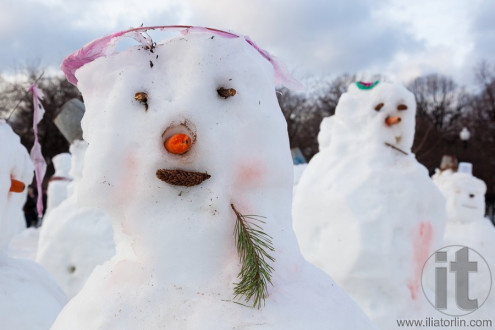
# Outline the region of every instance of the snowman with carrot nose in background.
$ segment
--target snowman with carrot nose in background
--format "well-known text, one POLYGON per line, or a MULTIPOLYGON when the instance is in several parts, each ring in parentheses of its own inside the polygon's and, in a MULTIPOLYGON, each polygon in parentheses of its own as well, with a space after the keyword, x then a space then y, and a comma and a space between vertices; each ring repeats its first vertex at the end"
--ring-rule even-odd
POLYGON ((12 258, 7 255, 7 247, 12 238, 26 228, 22 207, 26 199, 26 186, 32 182, 34 166, 24 146, 20 143, 20 139, 5 121, 0 120, 0 245, 0 312, 1 328, 6 329, 24 329, 29 330, 48 329, 66 302, 66 297, 47 272, 38 264, 28 260, 12 258))
POLYGON ((294 228, 304 256, 331 276, 353 297, 373 321, 382 329, 397 329, 396 319, 422 315, 424 308, 431 308, 421 291, 421 273, 423 265, 431 253, 442 246, 442 237, 446 218, 444 199, 429 177, 428 172, 415 158, 411 150, 414 138, 416 106, 413 94, 400 84, 376 81, 371 83, 357 82, 350 85, 337 104, 335 115, 324 119, 319 133, 320 151, 311 160, 295 188, 293 208, 294 228))
POLYGON ((26 200, 27 192, 26 186, 30 184, 33 178, 33 174, 34 168, 26 149, 20 143, 20 138, 16 135, 8 124, 4 120, 0 120, 0 145, 2 153, 2 159, 0 163, 0 186, 2 189, 0 192, 0 222, 1 220, 0 241, 2 246, 6 247, 13 236, 21 232, 26 227, 23 210, 23 206, 26 200))

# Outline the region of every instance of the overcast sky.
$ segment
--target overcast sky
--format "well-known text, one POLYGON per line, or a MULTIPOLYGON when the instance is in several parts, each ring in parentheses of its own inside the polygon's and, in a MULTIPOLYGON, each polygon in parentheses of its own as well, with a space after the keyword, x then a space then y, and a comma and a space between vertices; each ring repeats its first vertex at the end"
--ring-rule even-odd
POLYGON ((232 30, 249 36, 258 44, 285 62, 297 78, 315 75, 335 76, 346 72, 353 73, 383 74, 392 79, 404 82, 419 75, 436 72, 451 76, 461 85, 473 85, 473 67, 482 59, 495 64, 495 0, 357 0, 353 1, 323 0, 184 0, 0 0, 0 73, 13 73, 17 67, 38 61, 52 72, 58 69, 63 58, 89 41, 114 32, 141 25, 163 25, 182 24, 206 26, 232 30))

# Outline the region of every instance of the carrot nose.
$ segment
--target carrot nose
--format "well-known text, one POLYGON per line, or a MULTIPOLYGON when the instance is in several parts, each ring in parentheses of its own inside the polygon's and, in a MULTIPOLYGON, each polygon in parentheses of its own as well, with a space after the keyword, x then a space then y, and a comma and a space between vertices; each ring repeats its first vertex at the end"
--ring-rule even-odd
POLYGON ((170 137, 164 142, 164 146, 167 151, 174 154, 178 154, 178 155, 186 153, 191 147, 191 139, 188 135, 184 134, 175 134, 170 137))
POLYGON ((397 124, 401 122, 401 118, 397 116, 394 116, 390 117, 390 116, 385 119, 385 122, 387 126, 391 126, 397 124))
POLYGON ((19 193, 23 192, 25 188, 25 184, 23 182, 13 179, 11 179, 11 184, 9 192, 12 192, 19 193))

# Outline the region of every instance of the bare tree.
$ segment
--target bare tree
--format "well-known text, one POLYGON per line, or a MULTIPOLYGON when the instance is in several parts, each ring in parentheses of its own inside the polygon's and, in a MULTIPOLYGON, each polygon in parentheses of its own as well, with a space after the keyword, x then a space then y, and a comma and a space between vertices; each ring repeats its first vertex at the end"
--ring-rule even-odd
POLYGON ((429 119, 436 129, 445 132, 449 130, 459 119, 462 115, 462 113, 466 106, 466 94, 464 89, 458 87, 451 78, 437 74, 431 74, 426 76, 418 77, 408 84, 408 88, 412 91, 416 98, 418 116, 423 116, 429 119))
POLYGON ((492 121, 495 121, 495 67, 487 62, 482 60, 475 69, 475 73, 477 81, 481 87, 482 90, 479 96, 479 105, 483 107, 486 110, 484 111, 492 121))
POLYGON ((49 166, 47 173, 48 177, 53 171, 53 167, 50 166, 52 157, 62 152, 67 152, 69 144, 52 121, 57 116, 61 106, 67 101, 73 98, 77 98, 81 99, 81 95, 75 86, 69 83, 64 77, 58 76, 45 76, 42 69, 33 67, 28 67, 15 76, 19 77, 14 81, 10 81, 1 76, 0 81, 0 118, 6 119, 21 139, 21 142, 29 151, 34 143, 34 138, 32 126, 33 116, 33 104, 32 95, 29 91, 29 88, 35 81, 43 92, 45 97, 42 103, 45 110, 45 114, 43 120, 38 124, 39 134, 39 138, 43 154, 49 166))
POLYGON ((356 80, 355 75, 345 74, 334 79, 326 77, 310 77, 305 80, 306 90, 302 92, 293 92, 285 88, 279 89, 277 93, 278 100, 288 125, 288 132, 291 145, 291 148, 299 147, 308 161, 318 150, 318 146, 317 137, 322 119, 334 114, 340 96, 346 91, 349 85, 356 80))

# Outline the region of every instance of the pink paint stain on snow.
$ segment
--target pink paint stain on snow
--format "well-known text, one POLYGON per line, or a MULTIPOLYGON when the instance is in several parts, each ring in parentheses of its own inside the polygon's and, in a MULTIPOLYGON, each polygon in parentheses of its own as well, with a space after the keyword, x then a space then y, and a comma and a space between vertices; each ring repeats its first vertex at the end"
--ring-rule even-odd
POLYGON ((421 222, 418 230, 414 233, 413 244, 413 264, 412 269, 413 273, 411 278, 407 281, 407 286, 410 292, 412 300, 416 300, 418 292, 420 288, 421 278, 421 274, 423 266, 429 256, 431 249, 434 235, 433 228, 430 221, 425 222, 421 222))
POLYGON ((251 162, 249 165, 243 164, 239 166, 236 172, 236 184, 244 186, 245 185, 252 186, 256 186, 262 182, 266 172, 266 167, 264 163, 258 162, 251 162))
POLYGON ((133 154, 129 154, 124 158, 122 167, 120 169, 116 169, 114 172, 118 173, 117 178, 112 179, 112 183, 107 183, 108 185, 112 184, 116 186, 115 189, 119 203, 125 203, 126 205, 130 205, 127 203, 133 203, 134 197, 136 193, 138 185, 136 174, 137 169, 139 161, 133 154))
POLYGON ((287 67, 275 57, 255 44, 249 37, 217 29, 205 27, 178 25, 171 25, 167 26, 154 26, 133 28, 102 37, 87 44, 77 51, 71 54, 65 58, 61 66, 62 71, 64 72, 69 82, 77 85, 78 80, 75 76, 75 72, 84 65, 93 61, 100 57, 114 53, 116 48, 117 42, 124 37, 130 37, 138 41, 144 46, 152 46, 151 38, 146 32, 150 30, 159 30, 163 31, 178 30, 184 35, 200 32, 205 33, 209 33, 226 38, 242 38, 258 52, 263 57, 272 64, 274 71, 274 79, 275 85, 284 85, 289 88, 297 90, 304 90, 304 86, 291 76, 287 67))

